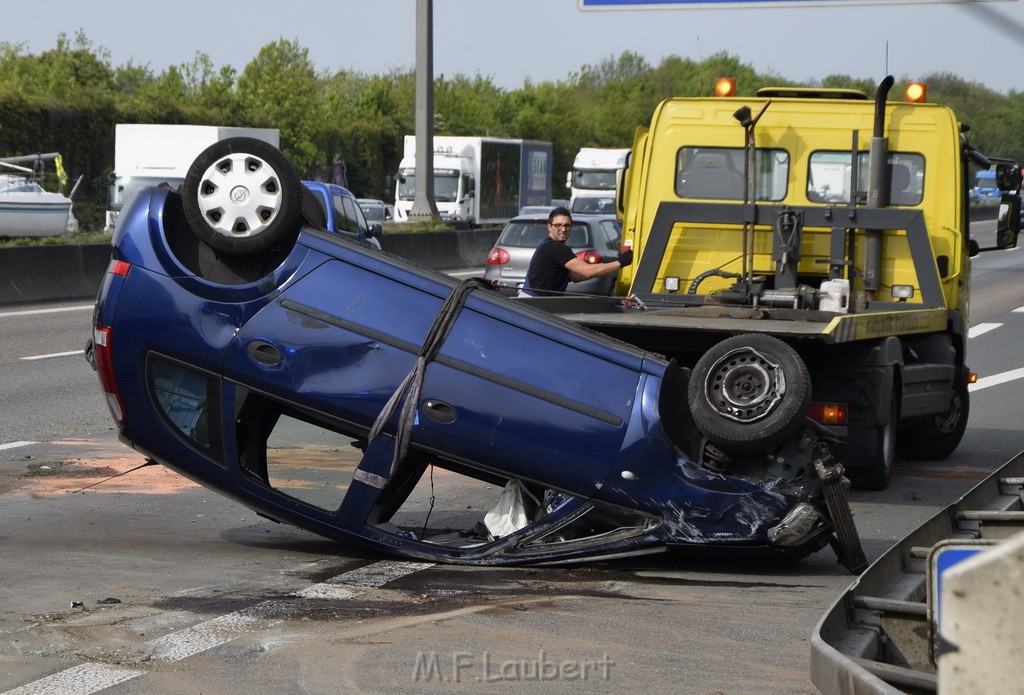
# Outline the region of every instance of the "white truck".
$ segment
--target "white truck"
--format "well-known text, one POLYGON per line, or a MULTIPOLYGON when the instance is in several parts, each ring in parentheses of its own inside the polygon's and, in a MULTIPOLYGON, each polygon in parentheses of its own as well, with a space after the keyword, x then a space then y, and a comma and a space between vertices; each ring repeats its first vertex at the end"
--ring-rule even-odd
POLYGON ((618 171, 624 169, 630 149, 626 148, 591 148, 585 147, 580 149, 575 158, 573 168, 567 175, 566 185, 570 190, 570 202, 574 203, 577 198, 610 198, 614 201, 618 171))
MULTIPOLYGON (((552 143, 498 138, 459 136, 434 136, 433 143, 434 200, 441 218, 459 227, 472 228, 479 225, 500 224, 514 217, 523 205, 550 205, 553 167, 552 143)), ((405 135, 403 155, 396 182, 395 221, 408 221, 416 194, 416 139, 414 135, 405 135)))
POLYGON ((279 148, 279 133, 278 129, 195 125, 155 124, 117 124, 115 130, 114 168, 109 177, 108 200, 105 225, 107 230, 112 230, 118 213, 135 192, 142 188, 167 183, 172 189, 180 186, 192 162, 206 147, 225 138, 242 136, 261 139, 279 148))

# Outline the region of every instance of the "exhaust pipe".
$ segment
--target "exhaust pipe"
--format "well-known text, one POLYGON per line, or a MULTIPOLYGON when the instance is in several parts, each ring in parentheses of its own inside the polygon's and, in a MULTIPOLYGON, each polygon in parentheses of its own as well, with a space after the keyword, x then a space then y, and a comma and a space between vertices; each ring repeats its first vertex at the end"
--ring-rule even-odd
MULTIPOLYGON (((875 97, 874 128, 869 153, 867 204, 868 208, 881 208, 888 205, 889 176, 888 171, 888 139, 884 137, 885 127, 885 110, 888 94, 894 83, 894 76, 888 75, 878 86, 875 97)), ((881 288, 882 244, 882 230, 865 230, 865 253, 864 286, 869 301, 874 298, 874 293, 881 288)))

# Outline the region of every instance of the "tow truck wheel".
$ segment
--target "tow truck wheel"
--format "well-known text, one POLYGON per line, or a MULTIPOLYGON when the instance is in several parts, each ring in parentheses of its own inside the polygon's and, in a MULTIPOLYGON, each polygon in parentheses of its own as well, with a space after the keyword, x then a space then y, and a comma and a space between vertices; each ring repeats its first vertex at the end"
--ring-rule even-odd
POLYGON ((890 482, 896 450, 897 434, 899 423, 899 407, 894 396, 889 412, 889 416, 886 423, 879 427, 869 428, 863 427, 857 428, 851 427, 847 442, 839 449, 853 487, 868 490, 885 490, 890 482))
POLYGON ((688 390, 688 401, 697 427, 712 443, 727 450, 743 453, 754 453, 771 448, 783 442, 802 425, 811 397, 811 383, 806 365, 793 348, 777 338, 759 334, 742 334, 724 340, 711 348, 699 359, 692 372, 688 390))
POLYGON ((941 460, 947 458, 958 446, 965 432, 969 414, 969 395, 966 378, 962 371, 958 372, 951 395, 949 409, 944 415, 925 418, 908 424, 901 428, 897 442, 897 451, 903 457, 912 460, 941 460))
POLYGON ((296 236, 301 226, 301 204, 303 187, 290 163, 278 149, 266 142, 253 138, 238 137, 225 139, 210 146, 195 159, 184 179, 182 199, 186 219, 193 233, 202 241, 217 251, 233 255, 258 254, 278 246, 296 236))

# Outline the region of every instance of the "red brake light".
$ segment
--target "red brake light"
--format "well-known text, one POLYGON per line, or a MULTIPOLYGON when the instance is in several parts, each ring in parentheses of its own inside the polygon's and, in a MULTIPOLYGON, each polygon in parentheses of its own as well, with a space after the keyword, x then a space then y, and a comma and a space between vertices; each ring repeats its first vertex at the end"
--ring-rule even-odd
POLYGON ((112 415, 119 425, 124 423, 124 408, 116 384, 111 356, 111 345, 112 329, 96 323, 93 334, 93 347, 97 373, 109 407, 112 415))
POLYGON ((487 265, 503 265, 508 263, 511 258, 507 250, 495 247, 489 253, 487 259, 487 265))
POLYGON ((108 267, 108 272, 119 276, 126 277, 131 266, 128 262, 116 260, 112 260, 108 267))
POLYGON ((807 416, 819 423, 827 425, 846 425, 848 420, 848 408, 847 404, 841 403, 811 403, 807 413, 807 416))
POLYGON ((589 264, 597 264, 602 262, 602 259, 598 253, 594 250, 587 250, 576 253, 577 257, 589 264))

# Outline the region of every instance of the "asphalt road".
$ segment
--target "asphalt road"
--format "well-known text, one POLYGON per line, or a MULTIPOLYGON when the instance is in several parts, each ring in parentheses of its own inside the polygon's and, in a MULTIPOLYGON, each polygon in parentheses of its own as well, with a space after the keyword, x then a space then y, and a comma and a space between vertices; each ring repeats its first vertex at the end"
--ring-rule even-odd
MULTIPOLYGON (((793 565, 722 564, 676 555, 581 567, 504 569, 412 565, 345 546, 261 518, 239 505, 157 466, 135 469, 145 458, 116 443, 95 376, 79 354, 88 336, 91 312, 82 304, 0 309, 0 558, 0 693, 259 693, 590 692, 811 694, 808 642, 815 622, 852 580, 828 549, 793 565)), ((869 561, 1024 447, 1019 409, 1024 380, 1024 250, 983 254, 974 261, 970 365, 983 378, 972 392, 972 418, 963 444, 947 462, 899 462, 888 491, 851 493, 856 521, 869 561)))

